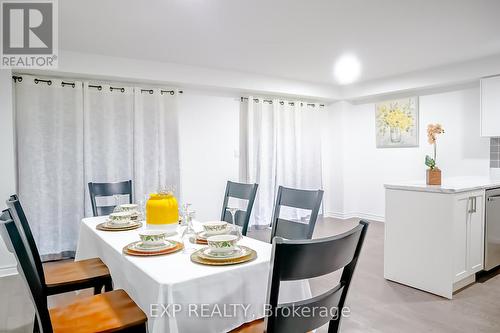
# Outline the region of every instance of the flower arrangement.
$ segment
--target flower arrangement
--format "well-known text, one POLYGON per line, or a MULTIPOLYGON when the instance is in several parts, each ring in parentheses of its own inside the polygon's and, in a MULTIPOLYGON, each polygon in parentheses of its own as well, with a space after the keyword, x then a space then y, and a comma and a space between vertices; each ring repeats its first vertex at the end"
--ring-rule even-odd
POLYGON ((427 135, 429 144, 433 145, 434 151, 434 155, 432 159, 429 155, 426 155, 425 162, 426 165, 431 169, 437 168, 436 167, 436 145, 437 137, 435 137, 439 134, 443 134, 444 130, 440 124, 429 124, 427 128, 427 135))
POLYGON ((441 171, 436 165, 436 158, 437 134, 443 134, 444 130, 440 124, 429 124, 427 128, 427 135, 429 144, 433 145, 434 153, 433 158, 426 154, 425 161, 425 165, 429 167, 426 173, 426 183, 429 185, 441 185, 441 171))
POLYGON ((383 105, 379 107, 379 122, 383 125, 382 127, 396 128, 402 131, 408 132, 413 125, 413 117, 409 109, 408 105, 402 104, 396 102, 389 105, 389 107, 383 105))

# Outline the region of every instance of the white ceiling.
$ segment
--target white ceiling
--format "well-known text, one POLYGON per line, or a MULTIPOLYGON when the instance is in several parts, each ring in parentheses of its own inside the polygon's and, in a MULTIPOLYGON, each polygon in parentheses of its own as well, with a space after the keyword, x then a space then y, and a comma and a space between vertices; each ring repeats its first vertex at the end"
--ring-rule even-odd
POLYGON ((483 57, 500 53, 500 1, 495 0, 261 0, 84 0, 59 0, 59 13, 60 49, 147 60, 177 63, 260 74, 313 82, 335 84, 332 74, 332 68, 336 58, 346 52, 355 53, 361 61, 363 68, 361 80, 366 81, 483 57))

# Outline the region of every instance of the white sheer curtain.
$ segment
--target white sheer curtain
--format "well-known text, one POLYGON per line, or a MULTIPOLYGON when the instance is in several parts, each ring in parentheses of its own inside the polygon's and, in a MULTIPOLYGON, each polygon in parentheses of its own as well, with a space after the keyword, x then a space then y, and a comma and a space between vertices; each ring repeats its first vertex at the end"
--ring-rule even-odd
POLYGON ((87 182, 112 182, 133 179, 135 201, 142 200, 147 192, 156 190, 159 185, 174 185, 179 190, 179 173, 177 107, 177 93, 163 93, 158 89, 152 89, 153 94, 141 91, 146 89, 130 87, 117 83, 112 85, 65 80, 42 78, 52 83, 41 81, 36 85, 34 76, 22 75, 23 81, 15 83, 16 105, 16 125, 18 172, 18 193, 26 212, 41 254, 48 259, 71 256, 75 251, 80 219, 91 214, 87 182))
MULTIPOLYGON (((257 227, 268 226, 271 221, 273 207, 277 192, 279 186, 316 190, 322 188, 321 151, 321 138, 320 134, 321 114, 320 106, 317 104, 277 99, 267 100, 250 98, 242 102, 242 116, 246 121, 245 132, 244 156, 242 160, 244 173, 243 178, 246 182, 259 184, 258 194, 254 205, 251 222, 252 226, 257 227)), ((306 213, 295 210, 284 210, 282 214, 290 218, 300 219, 306 213)))
POLYGON ((15 95, 16 107, 16 122, 18 178, 18 193, 30 222, 31 227, 42 255, 54 255, 71 256, 76 246, 77 233, 79 228, 78 221, 84 214, 83 117, 82 83, 77 81, 72 85, 63 85, 61 80, 50 79, 51 84, 44 82, 35 83, 35 77, 24 75, 22 82, 16 83, 15 95))
MULTIPOLYGON (((133 171, 133 158, 134 154, 133 139, 134 97, 133 88, 119 86, 124 89, 112 89, 112 85, 94 85, 102 88, 89 87, 88 81, 84 85, 84 147, 85 183, 92 182, 116 182, 132 179, 133 171)), ((92 211, 87 186, 85 190, 86 216, 92 215, 92 211)))
POLYGON ((147 90, 135 88, 134 149, 134 191, 136 200, 144 200, 146 195, 157 190, 161 186, 173 186, 178 197, 180 189, 179 153, 178 148, 178 95, 159 89, 153 89, 147 90))

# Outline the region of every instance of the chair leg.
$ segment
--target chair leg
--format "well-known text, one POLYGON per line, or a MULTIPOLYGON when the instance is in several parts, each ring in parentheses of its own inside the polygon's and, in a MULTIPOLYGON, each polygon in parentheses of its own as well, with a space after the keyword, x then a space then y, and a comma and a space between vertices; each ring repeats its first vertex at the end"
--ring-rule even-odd
POLYGON ((113 291, 113 284, 111 279, 104 281, 104 288, 105 292, 113 291))
POLYGON ((339 332, 340 324, 340 318, 336 319, 332 319, 329 324, 328 331, 328 333, 337 333, 339 332))
POLYGON ((39 325, 38 324, 38 320, 36 314, 35 314, 34 318, 33 329, 33 333, 40 333, 39 325))

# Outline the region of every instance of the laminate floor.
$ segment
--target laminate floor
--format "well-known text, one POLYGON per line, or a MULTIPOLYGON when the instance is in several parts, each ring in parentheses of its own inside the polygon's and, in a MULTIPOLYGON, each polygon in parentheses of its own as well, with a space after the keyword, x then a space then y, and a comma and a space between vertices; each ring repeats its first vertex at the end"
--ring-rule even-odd
MULTIPOLYGON (((491 275, 457 293, 452 301, 399 284, 388 281, 383 278, 383 242, 384 224, 379 222, 371 222, 364 246, 353 280, 346 304, 350 309, 350 316, 343 319, 341 331, 349 333, 361 332, 366 333, 379 332, 390 333, 444 332, 500 332, 500 275, 491 275)), ((31 332, 33 309, 19 275, 0 278, 0 332, 31 332)), ((342 220, 328 218, 318 221, 314 236, 316 238, 337 234, 350 229, 357 224, 358 219, 342 220)), ((334 286, 341 274, 337 273, 310 280, 313 294, 318 294, 334 286)), ((50 297, 50 305, 60 305, 68 303, 77 296, 72 292, 63 295, 50 297)), ((269 240, 269 230, 251 232, 249 236, 263 240, 269 240)), ((320 328, 318 332, 326 332, 326 328, 320 328)), ((83 296, 91 293, 83 292, 83 296)))

